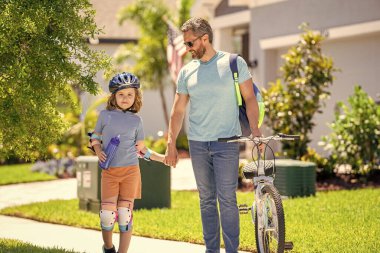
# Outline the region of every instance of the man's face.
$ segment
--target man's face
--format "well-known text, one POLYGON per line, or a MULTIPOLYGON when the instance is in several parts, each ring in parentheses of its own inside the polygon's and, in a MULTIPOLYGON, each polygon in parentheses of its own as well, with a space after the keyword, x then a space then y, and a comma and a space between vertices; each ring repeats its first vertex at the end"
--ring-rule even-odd
POLYGON ((187 31, 186 33, 185 31, 183 35, 184 39, 184 43, 186 47, 187 51, 189 51, 191 54, 193 59, 201 59, 204 55, 206 51, 206 49, 204 45, 203 35, 199 36, 193 35, 195 34, 191 31, 187 31))

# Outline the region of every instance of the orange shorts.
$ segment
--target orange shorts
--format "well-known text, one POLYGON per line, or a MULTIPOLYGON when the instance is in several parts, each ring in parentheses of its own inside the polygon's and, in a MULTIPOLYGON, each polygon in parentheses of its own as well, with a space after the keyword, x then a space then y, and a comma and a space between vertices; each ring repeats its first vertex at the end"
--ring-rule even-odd
POLYGON ((101 181, 101 199, 104 200, 112 197, 119 196, 124 199, 141 199, 141 176, 140 169, 138 165, 123 167, 111 168, 107 170, 102 170, 101 181))

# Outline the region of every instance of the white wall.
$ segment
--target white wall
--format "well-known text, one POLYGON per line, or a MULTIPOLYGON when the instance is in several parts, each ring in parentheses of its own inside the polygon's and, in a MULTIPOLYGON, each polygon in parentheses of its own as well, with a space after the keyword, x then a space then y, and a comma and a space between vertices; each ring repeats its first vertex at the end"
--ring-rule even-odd
MULTIPOLYGON (((341 71, 334 73, 335 79, 330 89, 331 95, 330 99, 326 103, 326 107, 323 108, 323 114, 317 114, 314 119, 316 125, 313 130, 312 137, 313 140, 310 146, 314 148, 320 153, 324 153, 322 147, 319 147, 317 143, 321 140, 321 136, 328 135, 331 131, 327 124, 333 122, 334 118, 335 105, 339 100, 347 104, 348 98, 353 94, 355 85, 359 85, 376 101, 380 101, 380 87, 379 83, 380 77, 380 33, 370 35, 357 37, 353 37, 330 41, 325 41, 322 45, 323 54, 333 59, 334 66, 341 71)), ((283 48, 276 50, 276 64, 277 69, 284 63, 280 56, 287 52, 287 48, 283 48)))

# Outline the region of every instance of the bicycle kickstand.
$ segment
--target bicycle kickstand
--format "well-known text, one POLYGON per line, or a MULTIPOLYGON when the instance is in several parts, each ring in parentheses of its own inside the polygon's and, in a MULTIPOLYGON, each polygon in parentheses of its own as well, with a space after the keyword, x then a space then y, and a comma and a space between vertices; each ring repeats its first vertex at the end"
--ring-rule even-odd
POLYGON ((294 249, 293 248, 293 242, 289 241, 291 242, 285 242, 285 247, 284 248, 286 251, 294 249))

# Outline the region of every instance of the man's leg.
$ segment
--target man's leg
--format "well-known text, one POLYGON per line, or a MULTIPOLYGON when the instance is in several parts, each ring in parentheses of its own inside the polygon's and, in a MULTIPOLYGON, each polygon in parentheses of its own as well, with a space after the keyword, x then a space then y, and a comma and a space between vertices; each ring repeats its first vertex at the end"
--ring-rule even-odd
POLYGON ((200 205, 204 239, 206 246, 206 253, 219 253, 220 249, 220 233, 219 216, 217 208, 216 194, 216 190, 214 176, 214 171, 212 165, 212 161, 209 150, 209 142, 189 141, 190 153, 191 159, 200 199, 200 205))
POLYGON ((212 142, 212 148, 211 148, 213 159, 215 177, 220 213, 221 222, 222 226, 223 238, 226 250, 226 253, 237 253, 239 245, 239 214, 236 197, 236 192, 238 181, 239 150, 239 143, 232 143, 212 142))

